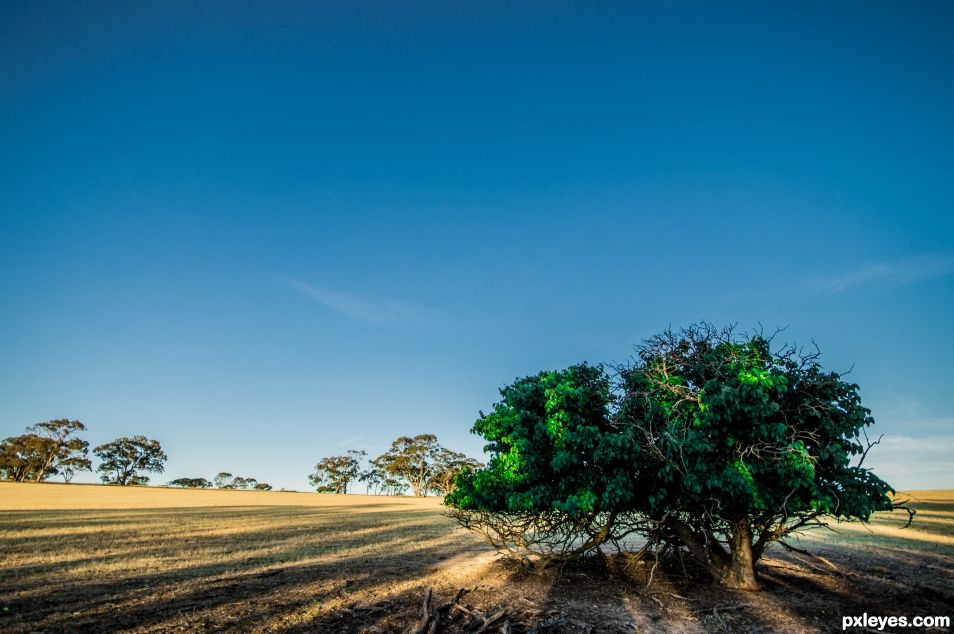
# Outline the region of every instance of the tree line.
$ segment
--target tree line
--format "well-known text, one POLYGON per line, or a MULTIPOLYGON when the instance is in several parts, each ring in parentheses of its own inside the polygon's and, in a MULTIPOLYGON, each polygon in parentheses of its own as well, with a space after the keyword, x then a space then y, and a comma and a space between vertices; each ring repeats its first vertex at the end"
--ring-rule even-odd
POLYGON ((202 478, 181 478, 168 482, 169 486, 185 488, 192 488, 207 489, 212 488, 230 490, 251 490, 268 491, 272 490, 272 486, 265 482, 259 482, 255 478, 236 476, 228 472, 219 472, 212 481, 202 478))
MULTIPOLYGON (((387 452, 369 461, 365 451, 352 450, 340 455, 323 458, 308 479, 318 492, 346 493, 353 482, 363 482, 372 494, 400 495, 410 490, 416 497, 429 494, 445 495, 452 492, 457 475, 483 467, 480 463, 464 454, 442 447, 432 433, 398 438, 387 452)), ((68 483, 79 471, 92 471, 89 443, 77 435, 88 428, 78 420, 56 419, 27 427, 24 434, 0 440, 0 477, 7 480, 39 482, 59 475, 68 483)), ((119 438, 91 449, 99 461, 97 470, 103 483, 121 485, 147 485, 151 479, 146 473, 162 473, 168 457, 157 440, 139 435, 119 438)), ((184 488, 269 491, 272 485, 252 478, 221 471, 211 481, 201 477, 185 477, 170 481, 167 485, 184 488)))
MULTIPOLYGON (((25 434, 9 437, 0 442, 0 477, 7 480, 39 482, 57 475, 62 476, 65 482, 70 482, 78 471, 92 471, 92 463, 89 457, 89 443, 76 435, 87 427, 78 420, 56 419, 26 427, 25 434)), ((146 485, 150 479, 144 472, 162 473, 167 458, 158 441, 139 435, 128 437, 122 437, 93 448, 92 453, 101 461, 96 470, 104 483, 123 485, 146 485)))
POLYGON ((421 497, 431 493, 438 495, 446 495, 453 491, 458 475, 481 468, 482 464, 464 454, 442 447, 434 434, 422 434, 412 437, 401 436, 393 442, 390 449, 376 458, 368 459, 367 451, 359 450, 350 450, 341 455, 325 457, 316 464, 314 472, 309 475, 309 482, 318 492, 346 494, 352 483, 361 482, 366 485, 369 493, 376 494, 399 495, 410 489, 414 496, 421 497))

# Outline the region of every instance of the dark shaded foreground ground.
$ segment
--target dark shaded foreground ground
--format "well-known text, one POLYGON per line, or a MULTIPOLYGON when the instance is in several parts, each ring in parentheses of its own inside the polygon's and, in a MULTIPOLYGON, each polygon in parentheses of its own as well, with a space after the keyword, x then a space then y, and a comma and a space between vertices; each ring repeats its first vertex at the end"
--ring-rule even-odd
MULTIPOLYGON (((460 599, 463 609, 451 608, 440 621, 438 632, 472 632, 480 629, 482 621, 504 612, 488 631, 541 632, 815 632, 842 631, 842 617, 866 614, 882 616, 951 615, 954 597, 951 586, 951 560, 949 556, 898 554, 860 555, 851 551, 834 552, 827 548, 826 564, 803 557, 777 554, 767 559, 759 570, 765 589, 758 593, 725 591, 713 586, 690 562, 664 562, 657 567, 651 586, 645 586, 654 562, 636 563, 624 557, 610 557, 581 566, 528 572, 500 560, 484 566, 480 581, 460 599)), ((310 625, 321 631, 350 632, 409 632, 422 618, 423 589, 416 589, 378 603, 356 603, 322 616, 310 625)), ((434 606, 453 599, 455 587, 448 585, 437 588, 434 606)), ((914 631, 951 631, 941 628, 922 628, 914 631)), ((292 631, 315 631, 307 626, 292 631)))
POLYGON ((843 615, 951 616, 954 603, 954 503, 943 498, 919 503, 921 525, 902 533, 900 516, 879 520, 872 534, 860 529, 798 542, 824 559, 773 549, 758 567, 765 590, 757 593, 727 592, 712 586, 689 561, 663 560, 646 586, 654 562, 613 555, 578 566, 530 571, 502 560, 473 536, 454 527, 435 504, 366 504, 359 511, 345 503, 310 506, 273 506, 45 511, 0 511, 0 632, 63 631, 220 632, 408 632, 420 622, 426 588, 433 589, 432 609, 451 600, 462 587, 466 592, 455 606, 441 612, 436 632, 474 632, 495 615, 485 631, 540 632, 794 632, 841 631, 843 615))

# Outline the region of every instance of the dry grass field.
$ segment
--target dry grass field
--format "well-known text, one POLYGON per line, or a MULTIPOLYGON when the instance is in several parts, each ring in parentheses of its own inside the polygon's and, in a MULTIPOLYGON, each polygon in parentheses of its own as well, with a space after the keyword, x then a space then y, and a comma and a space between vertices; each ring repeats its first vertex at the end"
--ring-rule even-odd
POLYGON ((432 588, 436 605, 449 600, 461 587, 467 590, 458 607, 447 612, 440 631, 476 631, 486 615, 504 612, 491 631, 508 623, 513 632, 558 632, 841 631, 842 615, 951 615, 954 596, 954 491, 912 493, 918 513, 913 527, 902 528, 907 514, 881 514, 870 527, 842 525, 801 539, 797 545, 821 557, 771 550, 758 569, 766 589, 759 593, 732 593, 714 588, 690 566, 664 561, 647 588, 648 565, 611 556, 582 568, 550 569, 529 574, 499 559, 492 550, 442 516, 439 500, 377 496, 241 491, 204 491, 83 485, 0 483, 0 632, 68 631, 405 632, 418 624, 425 589, 432 588))

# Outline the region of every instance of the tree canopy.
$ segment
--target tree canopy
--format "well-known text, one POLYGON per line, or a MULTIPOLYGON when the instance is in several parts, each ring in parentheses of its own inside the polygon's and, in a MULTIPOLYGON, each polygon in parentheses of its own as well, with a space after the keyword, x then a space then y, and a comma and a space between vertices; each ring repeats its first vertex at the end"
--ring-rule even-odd
POLYGON ((170 486, 190 488, 210 488, 214 487, 219 489, 238 490, 271 490, 272 486, 267 483, 259 482, 254 478, 249 478, 238 476, 234 476, 230 473, 226 472, 219 472, 211 483, 204 478, 180 478, 169 482, 170 486))
POLYGON ((379 494, 384 493, 388 495, 396 495, 403 494, 407 487, 404 480, 395 476, 387 471, 382 465, 380 459, 369 460, 368 466, 359 474, 359 481, 366 483, 369 493, 379 494))
POLYGON ((211 484, 216 488, 234 490, 250 490, 258 488, 258 482, 255 478, 239 476, 236 476, 228 472, 221 472, 216 475, 211 484))
POLYGON ((94 454, 102 461, 97 469, 101 474, 101 480, 106 483, 124 485, 143 485, 148 483, 150 477, 141 475, 142 471, 160 473, 164 470, 164 464, 167 458, 158 441, 138 435, 130 437, 121 437, 111 442, 95 447, 94 454))
POLYGON ((168 486, 187 488, 199 488, 203 489, 212 487, 212 483, 205 479, 206 478, 181 478, 170 481, 168 486))
POLYGON ((453 490, 457 476, 467 470, 472 470, 483 465, 463 454, 442 447, 433 434, 422 434, 412 438, 403 436, 395 440, 388 452, 368 461, 366 451, 350 450, 343 455, 325 457, 316 465, 315 470, 309 477, 309 481, 318 492, 333 493, 347 493, 350 485, 357 481, 365 484, 369 493, 400 494, 410 487, 418 497, 431 492, 444 495, 453 490))
POLYGON ((402 436, 394 441, 390 449, 379 457, 376 461, 385 472, 391 475, 405 480, 411 488, 414 496, 424 496, 427 491, 427 485, 436 472, 437 461, 441 448, 434 434, 421 434, 413 437, 402 436))
POLYGON ((362 461, 366 456, 366 452, 358 450, 349 450, 345 454, 323 458, 316 464, 314 473, 309 476, 309 482, 315 487, 318 492, 344 494, 348 492, 348 486, 360 478, 362 461))
POLYGON ((740 336, 704 323, 678 332, 667 331, 643 343, 634 358, 611 377, 604 368, 581 365, 520 379, 501 391, 502 400, 476 422, 473 430, 489 441, 490 462, 485 469, 458 477, 458 488, 446 498, 459 522, 486 534, 499 545, 578 556, 637 531, 655 548, 685 549, 723 586, 757 589, 754 564, 770 543, 828 518, 867 520, 874 511, 892 509, 891 487, 861 465, 870 444, 864 430, 874 422, 869 411, 861 405, 858 386, 821 367, 817 351, 807 353, 790 346, 772 352, 772 339, 759 334, 740 336))
POLYGON ((77 471, 90 470, 91 464, 88 458, 88 443, 74 435, 78 432, 86 431, 85 425, 78 420, 56 419, 29 426, 26 434, 7 438, 0 443, 0 470, 5 478, 16 481, 31 480, 37 482, 60 473, 68 483, 77 471))

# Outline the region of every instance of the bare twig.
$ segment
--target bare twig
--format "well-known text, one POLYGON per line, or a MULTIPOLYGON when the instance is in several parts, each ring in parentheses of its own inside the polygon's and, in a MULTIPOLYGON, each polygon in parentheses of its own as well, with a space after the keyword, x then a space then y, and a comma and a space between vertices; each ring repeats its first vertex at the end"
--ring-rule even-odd
POLYGON ((483 617, 478 613, 460 604, 454 604, 451 608, 459 610, 464 613, 475 618, 482 619, 483 617))
MULTIPOLYGON (((715 606, 711 608, 713 611, 718 610, 723 612, 728 611, 742 609, 750 606, 746 603, 740 603, 727 606, 715 606)), ((700 609, 695 611, 699 613, 705 612, 710 610, 708 608, 700 609)))
MULTIPOLYGON (((829 560, 819 555, 814 554, 806 550, 800 549, 790 545, 782 540, 778 540, 780 544, 789 551, 799 553, 805 555, 823 563, 828 567, 830 571, 839 576, 848 576, 829 560)), ((795 558, 810 568, 825 575, 825 571, 800 558, 795 558)))
POLYGON ((504 609, 495 613, 488 617, 484 617, 484 622, 475 632, 475 634, 480 634, 486 631, 495 623, 499 621, 506 616, 507 611, 504 609))
POLYGON ((422 609, 423 615, 415 628, 411 630, 412 634, 424 634, 428 629, 428 625, 431 619, 432 614, 430 608, 430 604, 432 597, 432 588, 428 587, 425 592, 422 609))

